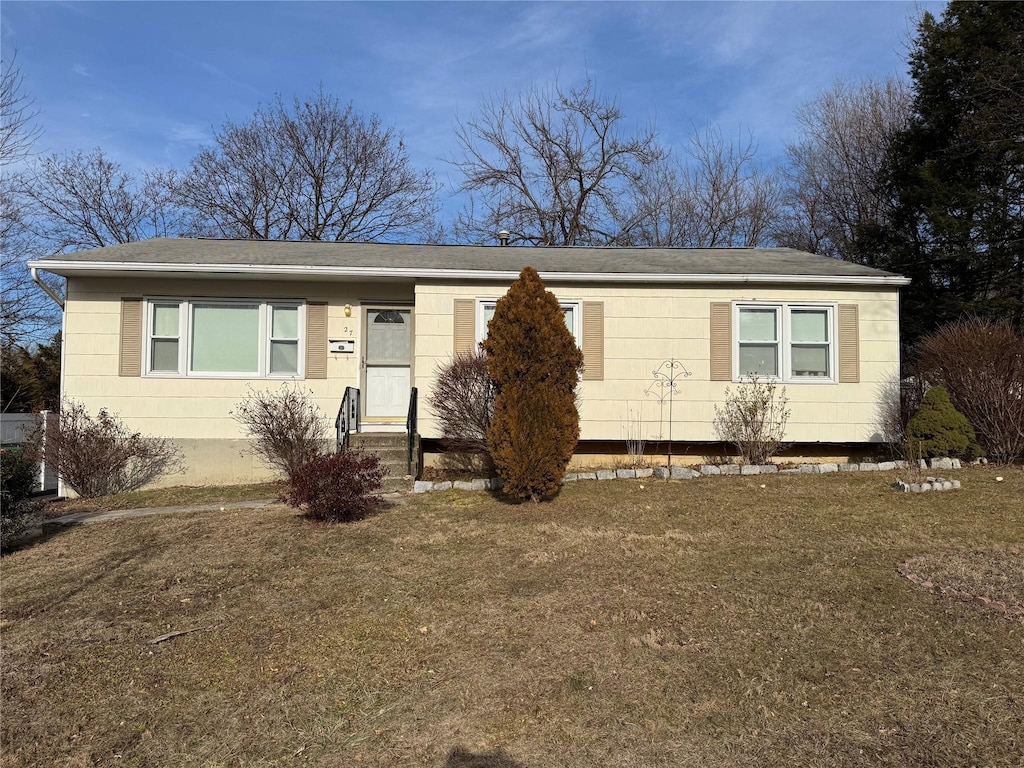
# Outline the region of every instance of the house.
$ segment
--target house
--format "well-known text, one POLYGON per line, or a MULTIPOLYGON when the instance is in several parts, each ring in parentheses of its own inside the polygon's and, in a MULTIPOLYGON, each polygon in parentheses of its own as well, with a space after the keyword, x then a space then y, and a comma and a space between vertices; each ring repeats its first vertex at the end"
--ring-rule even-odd
POLYGON ((785 384, 791 411, 787 435, 799 455, 850 455, 879 443, 878 400, 899 367, 899 288, 909 281, 892 273, 789 249, 536 248, 184 239, 154 239, 39 259, 28 266, 67 278, 62 383, 64 395, 82 402, 93 413, 105 407, 138 431, 174 439, 187 455, 188 475, 169 482, 206 483, 248 482, 267 477, 267 470, 245 451, 246 440, 230 413, 249 390, 297 381, 312 392, 318 406, 333 418, 346 400, 341 426, 361 432, 405 431, 412 391, 419 391, 418 429, 428 460, 438 448, 439 428, 425 404, 437 368, 456 352, 475 348, 497 301, 525 265, 533 265, 559 300, 586 359, 581 384, 581 439, 576 462, 593 464, 624 452, 624 439, 675 440, 674 454, 698 459, 718 441, 713 424, 716 407, 749 371, 785 384), (657 386, 666 362, 675 360, 675 387, 657 386))

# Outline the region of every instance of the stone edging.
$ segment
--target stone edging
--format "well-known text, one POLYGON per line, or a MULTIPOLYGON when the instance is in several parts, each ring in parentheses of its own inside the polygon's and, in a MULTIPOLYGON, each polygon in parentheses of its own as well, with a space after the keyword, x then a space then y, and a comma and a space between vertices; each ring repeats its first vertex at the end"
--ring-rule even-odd
MULTIPOLYGON (((742 465, 736 464, 716 465, 710 464, 700 465, 696 468, 681 466, 629 469, 608 469, 566 473, 565 482, 592 480, 641 479, 650 477, 679 480, 692 479, 704 476, 782 474, 822 474, 840 472, 889 471, 908 468, 909 463, 905 461, 889 461, 885 462, 801 464, 789 469, 779 469, 776 464, 758 465, 742 465)), ((454 489, 461 490, 499 490, 502 486, 502 479, 496 477, 467 481, 449 481, 435 482, 418 480, 414 482, 413 493, 419 493, 454 489)), ((937 458, 919 461, 920 469, 961 469, 960 459, 937 458)), ((960 481, 953 481, 958 487, 960 481)))
POLYGON ((901 577, 905 578, 927 592, 946 598, 972 603, 995 611, 1003 614, 1008 618, 1024 618, 1024 604, 1011 604, 998 600, 949 587, 941 586, 914 573, 912 569, 917 558, 911 558, 898 565, 896 570, 901 577))

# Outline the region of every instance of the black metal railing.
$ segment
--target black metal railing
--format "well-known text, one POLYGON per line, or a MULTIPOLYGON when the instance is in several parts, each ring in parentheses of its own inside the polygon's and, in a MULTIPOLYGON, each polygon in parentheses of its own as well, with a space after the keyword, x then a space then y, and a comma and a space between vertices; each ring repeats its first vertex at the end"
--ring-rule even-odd
POLYGON ((360 430, 360 389, 352 387, 346 387, 336 420, 336 451, 348 449, 350 434, 360 430))
POLYGON ((412 387, 410 395, 410 400, 407 415, 406 427, 407 435, 407 474, 412 475, 413 458, 415 443, 415 438, 418 427, 417 423, 418 419, 418 388, 412 387))

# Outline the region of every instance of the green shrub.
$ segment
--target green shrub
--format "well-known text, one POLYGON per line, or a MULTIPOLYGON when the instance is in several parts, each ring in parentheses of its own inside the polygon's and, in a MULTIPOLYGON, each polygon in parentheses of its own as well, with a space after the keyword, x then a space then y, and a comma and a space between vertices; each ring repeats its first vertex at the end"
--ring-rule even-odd
POLYGON ((382 498, 377 492, 381 488, 386 469, 381 466, 378 455, 346 450, 332 454, 318 456, 292 472, 287 490, 282 500, 290 506, 305 509, 307 515, 314 519, 327 522, 343 522, 360 519, 370 510, 382 502, 382 498))
POLYGON ((0 548, 6 549, 25 529, 28 516, 34 511, 35 505, 32 500, 32 494, 38 477, 38 466, 19 451, 4 450, 0 452, 0 548))
POLYGON ((491 457, 504 484, 503 493, 516 498, 539 501, 556 493, 564 479, 565 471, 579 438, 579 418, 576 401, 576 389, 583 363, 583 356, 565 322, 563 311, 556 297, 546 290, 535 268, 526 267, 519 279, 498 302, 483 345, 489 374, 495 388, 494 411, 487 437, 491 457))
POLYGON ((954 408, 946 388, 937 385, 927 391, 917 412, 907 425, 907 441, 906 452, 908 456, 923 458, 950 457, 972 460, 982 454, 976 440, 975 431, 965 416, 954 408))

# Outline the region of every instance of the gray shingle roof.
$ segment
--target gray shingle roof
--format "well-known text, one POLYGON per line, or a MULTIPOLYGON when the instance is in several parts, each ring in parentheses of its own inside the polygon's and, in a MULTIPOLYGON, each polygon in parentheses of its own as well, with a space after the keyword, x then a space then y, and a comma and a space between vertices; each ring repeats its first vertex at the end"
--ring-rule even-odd
POLYGON ((625 277, 629 275, 678 276, 708 275, 813 276, 852 279, 897 277, 892 273, 788 248, 669 249, 665 248, 560 247, 520 247, 264 241, 154 238, 150 240, 47 257, 32 263, 36 266, 56 272, 89 269, 89 265, 167 265, 170 272, 176 266, 203 265, 263 269, 277 267, 324 268, 350 268, 390 270, 481 272, 518 272, 528 264, 544 274, 586 274, 598 279, 600 275, 625 277))

